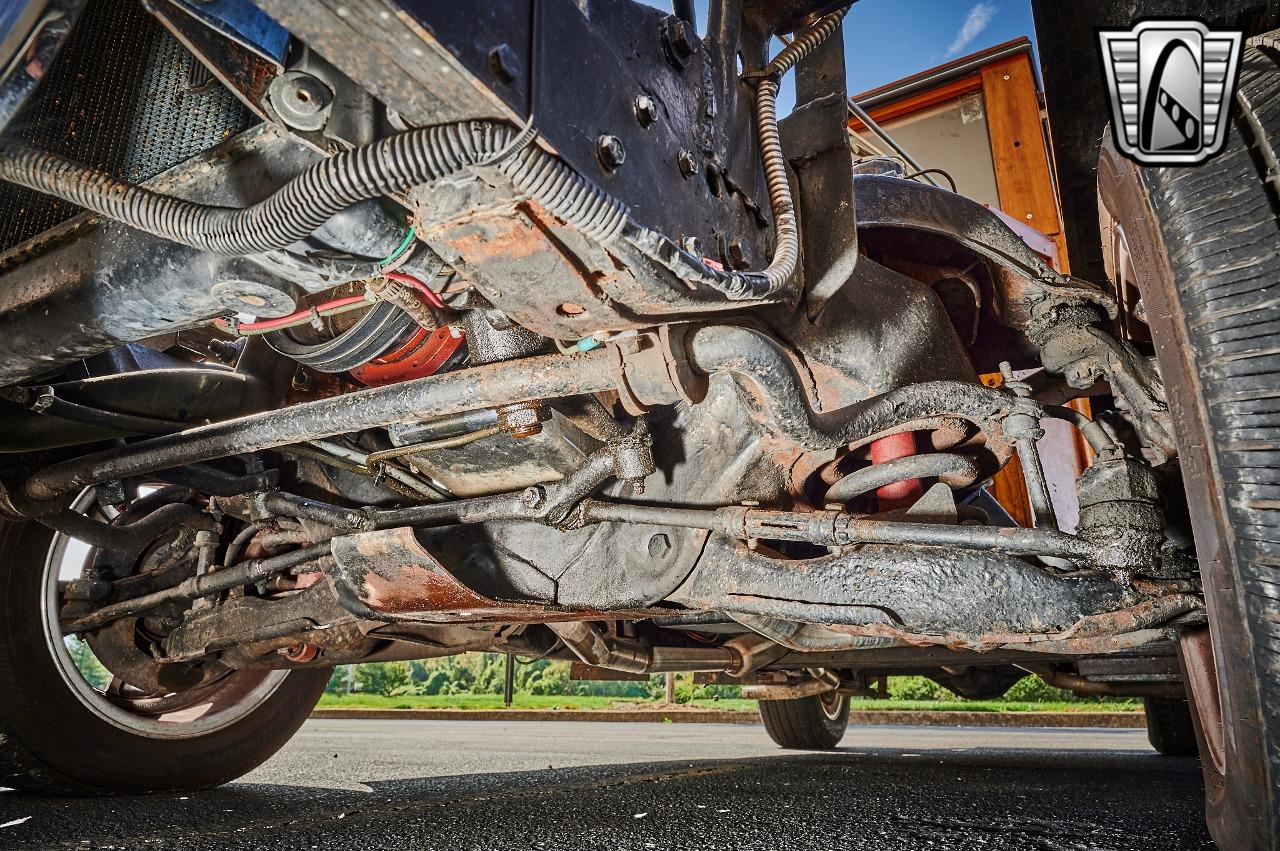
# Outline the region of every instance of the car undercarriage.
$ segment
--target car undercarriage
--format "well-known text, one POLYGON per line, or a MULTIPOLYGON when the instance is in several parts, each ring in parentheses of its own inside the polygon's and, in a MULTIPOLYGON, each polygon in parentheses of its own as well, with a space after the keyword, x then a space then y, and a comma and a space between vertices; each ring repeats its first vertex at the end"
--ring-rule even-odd
POLYGON ((1028 672, 1083 694, 1184 698, 1177 646, 1203 646, 1207 611, 1180 473, 1178 428, 1153 356, 1119 332, 1111 289, 1060 272, 989 208, 897 168, 851 169, 841 28, 850 9, 834 2, 714 1, 702 35, 688 17, 625 1, 454 3, 366 0, 220 3, 51 2, 27 52, 46 64, 37 87, 12 74, 0 94, 0 201, 11 224, 0 264, 0 477, 5 517, 88 549, 72 569, 45 564, 49 634, 81 637, 116 680, 106 700, 154 723, 239 682, 238 700, 299 671, 481 651, 570 660, 604 673, 698 672, 767 700, 866 694, 885 673, 924 673, 970 697, 998 694, 1028 672), (1066 421, 1088 446, 1074 529, 1058 524, 1038 448, 1048 420, 1066 421), (1019 467, 1035 525, 1020 528, 987 492, 992 476, 1019 467), (130 73, 151 87, 124 98, 105 45, 126 31, 148 33, 130 73), (113 108, 133 171, 93 160, 96 128, 113 108), (778 90, 793 74, 797 106, 779 120, 778 90))

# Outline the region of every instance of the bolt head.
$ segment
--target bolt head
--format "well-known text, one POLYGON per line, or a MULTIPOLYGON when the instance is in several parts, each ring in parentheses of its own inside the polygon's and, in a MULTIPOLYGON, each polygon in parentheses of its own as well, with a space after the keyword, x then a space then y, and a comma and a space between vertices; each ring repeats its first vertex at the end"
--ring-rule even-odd
POLYGON ((537 485, 526 488, 521 494, 521 502, 527 508, 535 510, 543 505, 547 496, 544 488, 537 485))
POLYGON ((609 170, 614 170, 620 167, 625 161, 625 150, 621 140, 614 135, 604 134, 597 139, 597 155, 602 165, 609 170))
POLYGON ((685 251, 697 257, 702 257, 701 243, 698 237, 686 237, 679 240, 680 247, 685 251))
POLYGON ((519 60, 514 50, 507 44, 503 43, 493 48, 489 55, 489 63, 491 71, 500 79, 506 82, 512 82, 519 76, 520 70, 519 60))
POLYGON ((640 94, 635 98, 633 106, 637 120, 642 127, 648 127, 656 123, 659 117, 658 105, 656 99, 647 94, 640 94))
POLYGON ((649 556, 653 558, 661 558, 669 555, 673 548, 671 541, 668 535, 664 533, 658 533, 651 536, 648 540, 646 546, 646 550, 649 556))
POLYGON ((663 45, 668 61, 674 66, 680 69, 685 68, 701 48, 701 42, 694 28, 689 22, 674 16, 668 16, 663 23, 662 29, 663 45))
POLYGON ((692 150, 683 149, 678 152, 677 159, 680 172, 686 180, 698 173, 699 167, 697 158, 692 150))

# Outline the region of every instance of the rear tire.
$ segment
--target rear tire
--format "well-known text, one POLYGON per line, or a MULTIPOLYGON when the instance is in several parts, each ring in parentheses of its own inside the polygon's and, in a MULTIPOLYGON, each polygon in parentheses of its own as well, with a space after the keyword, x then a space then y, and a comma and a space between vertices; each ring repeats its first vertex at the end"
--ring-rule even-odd
MULTIPOLYGON (((59 649, 46 637, 47 559, 55 540, 54 532, 36 523, 0 522, 0 785, 31 792, 76 795, 188 790, 219 785, 247 773, 275 753, 305 720, 323 692, 330 671, 311 669, 282 673, 237 672, 244 711, 192 708, 172 722, 154 723, 149 733, 111 716, 115 709, 105 700, 95 709, 94 697, 68 678, 78 672, 59 659, 59 649), (203 716, 195 721, 182 720, 197 715, 203 716)), ((173 717, 158 715, 145 717, 140 726, 155 718, 173 717)), ((208 693, 211 707, 219 700, 208 693)))
POLYGON ((1191 711, 1188 701, 1176 698, 1147 697, 1144 701, 1148 738, 1151 745, 1158 753, 1167 756, 1192 757, 1199 754, 1191 711))
POLYGON ((1209 633, 1183 636, 1181 652, 1205 777, 1207 819, 1211 834, 1222 849, 1280 848, 1280 629, 1280 397, 1280 304, 1275 283, 1280 279, 1280 208, 1277 148, 1280 138, 1280 51, 1252 46, 1243 50, 1236 105, 1224 152, 1196 168, 1142 168, 1119 156, 1108 135, 1104 141, 1098 172, 1104 247, 1140 292, 1172 414, 1209 615, 1209 633))
POLYGON ((834 692, 827 695, 817 695, 791 700, 758 700, 759 712, 767 733, 780 747, 788 749, 822 750, 834 748, 843 737, 848 725, 850 707, 847 698, 834 692))

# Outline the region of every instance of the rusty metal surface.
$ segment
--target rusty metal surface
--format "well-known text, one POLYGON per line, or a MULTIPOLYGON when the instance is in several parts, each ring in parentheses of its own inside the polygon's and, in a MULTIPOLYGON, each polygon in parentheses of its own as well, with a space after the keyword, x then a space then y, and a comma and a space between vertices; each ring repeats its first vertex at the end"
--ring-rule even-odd
POLYGON ((354 599, 367 610, 367 617, 412 615, 417 620, 459 621, 484 620, 517 622, 536 618, 540 607, 521 603, 501 603, 478 594, 459 582, 417 540, 411 528, 402 527, 335 538, 332 544, 336 566, 331 574, 345 603, 350 607, 354 599))

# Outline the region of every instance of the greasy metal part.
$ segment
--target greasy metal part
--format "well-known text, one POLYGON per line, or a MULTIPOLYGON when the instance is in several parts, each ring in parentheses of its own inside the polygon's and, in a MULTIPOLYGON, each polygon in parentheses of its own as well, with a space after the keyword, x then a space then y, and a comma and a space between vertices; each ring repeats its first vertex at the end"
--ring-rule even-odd
POLYGON ((53 465, 33 475, 24 486, 27 494, 38 501, 103 481, 134 477, 154 471, 226 456, 298 443, 335 434, 385 426, 389 424, 525 400, 600 392, 614 388, 610 353, 600 350, 583 354, 538 356, 517 362, 482 366, 355 392, 335 398, 318 400, 147 440, 53 465))
POLYGON ((1114 301, 1095 285, 1056 272, 988 208, 961 195, 916 182, 887 176, 862 174, 854 177, 855 193, 858 199, 858 224, 860 231, 881 228, 916 230, 948 237, 992 262, 1008 273, 996 281, 1000 296, 993 305, 1002 324, 1024 330, 1030 329, 1033 321, 1060 306, 1088 305, 1107 317, 1115 314, 1114 301))
POLYGON ((1094 453, 1104 459, 1123 452, 1122 447, 1116 443, 1102 426, 1083 413, 1067 406, 1046 404, 1043 408, 1044 415, 1069 422, 1078 429, 1090 446, 1094 453))
POLYGON ((1079 389, 1089 388, 1099 380, 1105 380, 1124 404, 1145 446, 1158 454, 1151 460, 1157 464, 1177 455, 1177 446, 1163 385, 1152 362, 1143 356, 1127 341, 1120 340, 1093 324, 1099 321, 1099 316, 1091 310, 1065 308, 1052 312, 1031 334, 1040 351, 1042 362, 1047 370, 1064 375, 1069 385, 1079 389))
POLYGON ((494 426, 496 422, 496 414, 490 409, 480 409, 442 417, 429 419, 421 422, 394 424, 388 427, 388 435, 394 445, 399 447, 467 434, 494 426))
POLYGON ((1033 401, 1017 399, 978 384, 949 381, 926 382, 903 387, 841 409, 818 412, 804 389, 810 382, 801 378, 799 366, 781 346, 768 336, 749 328, 728 326, 705 326, 692 331, 687 344, 692 363, 706 373, 728 373, 735 378, 764 428, 809 450, 862 445, 884 435, 926 429, 942 420, 960 418, 974 423, 986 436, 985 447, 1000 467, 1013 452, 999 422, 1014 411, 1035 415, 1039 408, 1033 401))
POLYGON ((542 429, 542 423, 549 418, 549 412, 545 411, 540 400, 531 400, 498 407, 495 410, 499 430, 508 432, 513 438, 519 439, 531 437, 540 433, 542 429))
POLYGON ((803 270, 807 316, 817 318, 835 292, 849 282, 859 258, 853 186, 849 178, 850 153, 846 120, 845 102, 847 98, 843 30, 839 27, 797 66, 795 81, 797 105, 779 128, 794 171, 803 253, 803 270), (805 222, 823 223, 820 227, 806 227, 805 222))
MULTIPOLYGON (((472 298, 464 321, 470 359, 473 364, 486 364, 517 359, 543 350, 547 345, 547 339, 514 323, 482 298, 477 296, 472 298)), ((535 399, 500 406, 495 409, 497 427, 518 439, 531 437, 541 432, 543 422, 549 418, 550 412, 544 409, 542 400, 535 399)))
POLYGON ((62 626, 64 634, 91 632, 115 620, 137 614, 168 602, 185 602, 267 579, 276 574, 327 555, 330 547, 325 543, 266 559, 249 561, 212 573, 194 576, 174 587, 97 609, 62 626))
MULTIPOLYGON (((146 431, 126 427, 133 417, 166 422, 178 421, 177 428, 167 427, 167 431, 181 430, 185 423, 225 419, 263 409, 269 404, 269 389, 254 376, 229 370, 187 367, 144 369, 57 383, 49 388, 57 398, 81 407, 84 411, 70 411, 63 407, 64 417, 48 406, 38 413, 0 401, 0 412, 6 428, 0 433, 0 452, 23 452, 92 442, 146 431), (96 416, 98 412, 111 412, 105 416, 96 416)), ((29 393, 19 387, 0 391, 0 398, 29 393)), ((30 400, 39 405, 40 398, 30 400)))
POLYGON ((899 646, 904 643, 892 638, 844 634, 820 625, 782 620, 755 615, 736 613, 731 616, 734 621, 790 650, 802 652, 814 652, 848 650, 862 650, 899 646))
POLYGON ((858 634, 977 648, 1038 639, 1116 634, 1151 627, 1204 603, 1181 594, 1146 598, 1107 572, 1089 571, 1061 576, 1012 557, 987 552, 896 546, 866 546, 819 558, 787 561, 726 538, 712 536, 692 576, 668 599, 696 609, 707 609, 842 626, 858 634))
POLYGON ((1083 539, 1053 530, 972 526, 948 526, 932 523, 912 523, 861 517, 837 510, 792 512, 741 506, 713 509, 684 508, 585 500, 577 512, 584 522, 620 522, 701 528, 744 541, 757 540, 797 541, 830 546, 847 546, 853 544, 881 544, 963 549, 1020 556, 1050 555, 1085 561, 1092 557, 1094 546, 1083 539))
POLYGON ((522 602, 500 602, 478 593, 464 585, 418 542, 411 528, 397 528, 334 538, 331 542, 334 564, 327 572, 333 580, 343 607, 359 617, 372 620, 408 620, 426 622, 482 620, 518 622, 538 618, 542 607, 522 602))
POLYGON ((465 446, 503 432, 503 427, 496 425, 470 432, 425 442, 408 444, 370 453, 366 457, 366 464, 371 466, 388 460, 430 451, 465 446))
POLYGON ((53 386, 45 385, 39 387, 21 388, 6 388, 0 391, 0 397, 18 405, 26 411, 95 428, 132 434, 167 434, 183 429, 185 425, 176 421, 85 406, 58 395, 53 386))
POLYGON ((222 651, 231 651, 231 658, 219 659, 236 667, 247 667, 237 657, 266 649, 263 644, 271 644, 271 654, 312 642, 326 648, 354 651, 357 656, 368 653, 377 643, 357 628, 356 619, 339 604, 332 586, 327 583, 317 583, 298 593, 279 599, 268 599, 247 595, 228 599, 213 608, 190 611, 179 626, 166 636, 162 644, 165 662, 194 660, 222 651))
POLYGON ((369 454, 333 441, 325 440, 311 440, 310 444, 325 453, 348 460, 366 472, 371 477, 382 476, 395 480, 421 498, 431 501, 441 501, 448 498, 448 494, 431 484, 396 466, 376 464, 370 460, 369 454))
POLYGON ((839 687, 839 681, 833 684, 826 679, 811 678, 801 683, 795 684, 759 684, 743 685, 742 690, 742 696, 747 699, 766 700, 795 700, 818 695, 826 694, 836 691, 839 687))
POLYGON ((159 507, 139 520, 115 525, 102 523, 70 509, 62 509, 39 517, 40 522, 70 537, 100 549, 109 550, 121 561, 127 561, 130 554, 138 556, 162 535, 178 526, 183 526, 195 530, 213 530, 217 526, 211 517, 193 506, 181 503, 159 507))
POLYGON ((745 634, 725 641, 725 646, 737 653, 741 660, 739 666, 725 670, 730 676, 743 677, 774 662, 789 652, 790 648, 766 636, 755 634, 745 634))
POLYGON ((848 502, 856 497, 870 492, 884 485, 911 479, 936 478, 949 486, 959 488, 973 484, 980 475, 980 468, 973 459, 952 453, 924 453, 875 464, 855 471, 843 477, 829 488, 824 498, 826 502, 848 502))
POLYGON ((727 645, 686 648, 676 647, 647 647, 634 640, 610 636, 585 621, 546 624, 581 661, 594 666, 636 673, 719 671, 743 670, 744 660, 736 650, 727 645))
POLYGON ((1022 663, 1018 666, 1038 676, 1051 686, 1071 691, 1077 695, 1092 696, 1116 696, 1161 697, 1185 699, 1187 695, 1184 685, 1180 682, 1173 683, 1157 681, 1151 682, 1127 682, 1097 681, 1063 671, 1048 665, 1022 663))
MULTIPOLYGON (((1038 417, 1023 412, 1008 417, 1004 424, 1006 432, 1013 440, 1016 447, 1036 528, 1057 529, 1057 520, 1037 444, 1045 434, 1038 417)), ((1009 362, 1002 362, 1000 366, 1004 386, 1015 393, 1019 398, 1030 399, 1031 393, 1029 385, 1015 379, 1009 362)))
POLYGON ((1158 575, 1162 566, 1163 547, 1165 539, 1165 521, 1159 486, 1150 468, 1144 463, 1123 457, 1098 457, 1078 478, 1080 513, 1077 534, 1097 545, 1096 559, 1099 564, 1112 568, 1139 571, 1149 575, 1158 575))

